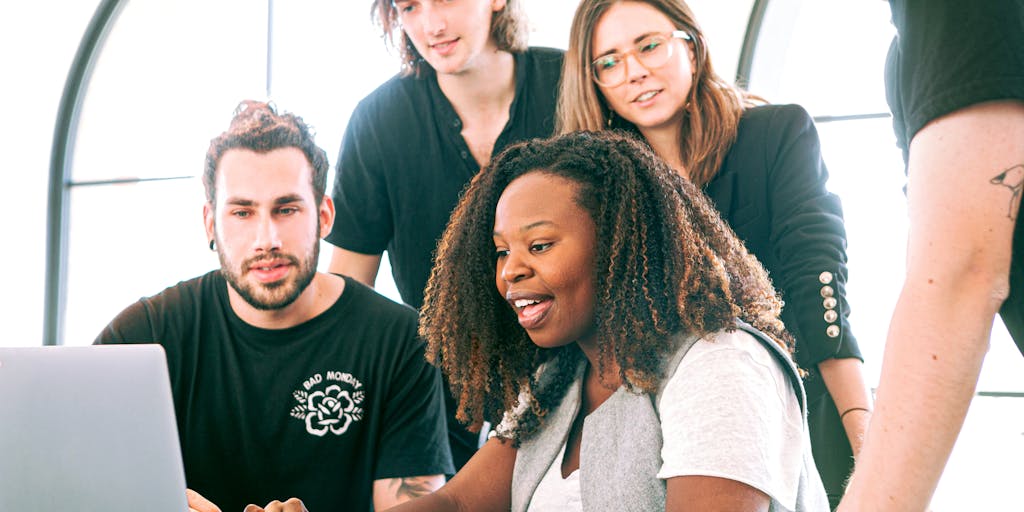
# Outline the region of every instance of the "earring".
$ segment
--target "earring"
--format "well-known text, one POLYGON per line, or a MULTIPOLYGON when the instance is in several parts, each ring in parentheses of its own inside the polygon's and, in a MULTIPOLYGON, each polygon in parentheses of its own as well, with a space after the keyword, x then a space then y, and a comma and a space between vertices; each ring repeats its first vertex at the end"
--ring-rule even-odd
POLYGON ((214 239, 211 239, 209 242, 209 250, 215 252, 216 250, 216 243, 214 239))
POLYGON ((613 123, 614 115, 615 117, 614 111, 609 109, 608 114, 606 121, 606 128, 611 129, 613 123))

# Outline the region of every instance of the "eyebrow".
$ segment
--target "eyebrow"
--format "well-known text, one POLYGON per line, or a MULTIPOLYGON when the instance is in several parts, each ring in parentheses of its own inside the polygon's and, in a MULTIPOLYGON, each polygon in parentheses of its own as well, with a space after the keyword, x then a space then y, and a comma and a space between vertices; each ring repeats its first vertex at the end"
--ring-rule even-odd
MULTIPOLYGON (((519 232, 525 232, 537 227, 544 225, 555 225, 552 221, 546 220, 542 220, 526 225, 519 229, 519 232)), ((500 232, 496 230, 492 232, 492 236, 501 236, 500 232)))
MULTIPOLYGON (((633 43, 634 45, 651 36, 656 35, 662 33, 658 31, 651 31, 640 35, 633 39, 633 43)), ((610 49, 600 54, 594 58, 594 60, 604 56, 613 54, 618 53, 617 49, 610 49)))
MULTIPOLYGON (((276 198, 273 202, 274 205, 290 204, 290 203, 303 202, 303 198, 297 194, 289 194, 276 198)), ((249 207, 257 205, 257 202, 249 199, 237 198, 227 198, 226 204, 249 207)))

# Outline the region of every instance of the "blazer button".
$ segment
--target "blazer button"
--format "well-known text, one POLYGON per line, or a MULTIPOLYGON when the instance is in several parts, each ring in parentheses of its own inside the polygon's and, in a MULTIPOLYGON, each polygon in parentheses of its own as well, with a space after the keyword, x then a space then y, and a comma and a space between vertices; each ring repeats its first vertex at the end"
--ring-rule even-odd
POLYGON ((840 332, 840 329, 838 325, 832 324, 827 327, 826 332, 827 336, 831 338, 835 338, 839 336, 840 332))
POLYGON ((830 309, 825 311, 823 318, 828 323, 832 323, 836 321, 838 317, 837 311, 830 309))
POLYGON ((823 298, 832 297, 834 296, 834 291, 832 287, 826 285, 822 287, 820 293, 823 298))
POLYGON ((837 300, 833 297, 825 297, 823 301, 823 307, 827 309, 834 309, 837 305, 837 300))
POLYGON ((825 284, 830 284, 833 280, 833 274, 828 271, 824 271, 819 275, 819 279, 820 283, 825 284))

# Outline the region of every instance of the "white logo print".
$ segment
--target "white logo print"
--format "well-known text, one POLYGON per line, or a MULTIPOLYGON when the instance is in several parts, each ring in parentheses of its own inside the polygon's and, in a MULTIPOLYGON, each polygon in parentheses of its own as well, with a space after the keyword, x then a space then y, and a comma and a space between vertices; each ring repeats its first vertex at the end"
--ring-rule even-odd
POLYGON ((305 422, 307 431, 313 435, 322 437, 329 431, 337 436, 346 432, 351 424, 362 419, 363 410, 360 406, 365 397, 362 383, 348 372, 328 371, 325 375, 318 373, 303 382, 303 389, 294 391, 293 396, 299 403, 291 411, 291 416, 305 422), (318 388, 325 383, 327 388, 310 392, 313 388, 318 388))

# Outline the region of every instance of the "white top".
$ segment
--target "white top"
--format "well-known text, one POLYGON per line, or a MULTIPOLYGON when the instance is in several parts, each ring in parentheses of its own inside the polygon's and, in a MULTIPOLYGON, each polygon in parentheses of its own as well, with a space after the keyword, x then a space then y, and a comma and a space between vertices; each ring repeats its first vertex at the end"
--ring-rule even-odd
POLYGON ((714 341, 699 340, 685 356, 664 389, 659 407, 664 441, 662 451, 663 465, 657 476, 664 479, 679 476, 699 475, 725 478, 749 485, 763 492, 789 510, 795 508, 804 452, 810 450, 809 439, 803 429, 803 418, 795 390, 778 362, 760 342, 744 331, 738 330, 729 333, 720 331, 714 341))
MULTIPOLYGON (((798 398, 789 378, 773 354, 749 333, 737 329, 732 332, 719 332, 712 341, 699 339, 684 357, 663 389, 659 405, 663 439, 662 455, 663 463, 657 477, 662 479, 695 475, 725 478, 749 485, 763 492, 787 510, 795 510, 804 454, 810 447, 798 398)), ((530 502, 529 511, 577 512, 582 510, 578 469, 565 480, 560 476, 564 447, 544 476, 530 502)), ((497 430, 508 429, 515 421, 507 413, 497 430)))
POLYGON ((582 512, 582 498, 579 469, 575 470, 567 477, 562 479, 561 470, 565 450, 564 445, 538 485, 531 499, 527 512, 582 512))

